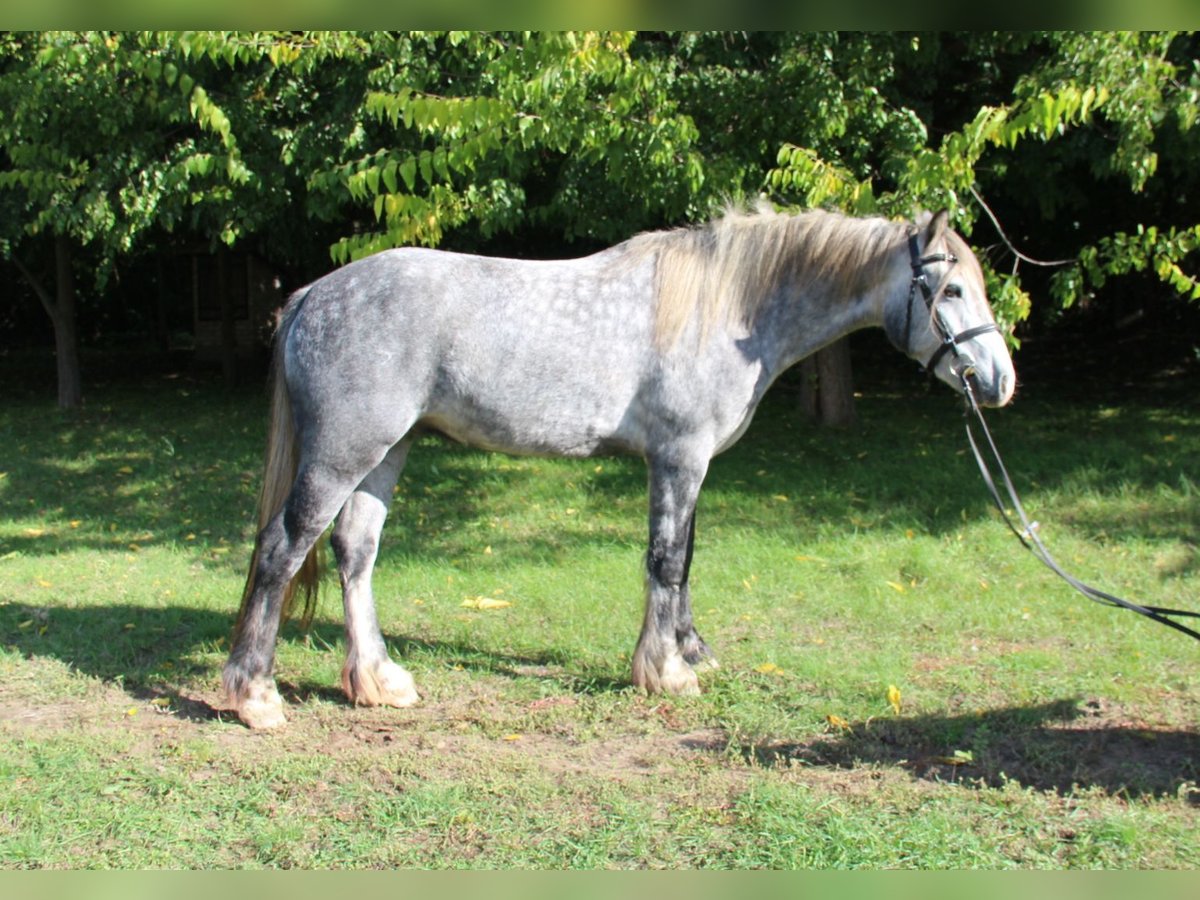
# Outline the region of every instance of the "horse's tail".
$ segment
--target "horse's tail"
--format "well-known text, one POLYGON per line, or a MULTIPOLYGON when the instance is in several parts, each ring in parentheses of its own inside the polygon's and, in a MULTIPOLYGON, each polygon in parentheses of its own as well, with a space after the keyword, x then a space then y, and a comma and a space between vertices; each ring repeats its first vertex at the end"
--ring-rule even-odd
MULTIPOLYGON (((283 507, 296 478, 299 454, 285 372, 284 349, 288 332, 307 292, 294 294, 281 314, 274 341, 271 381, 272 385, 267 444, 263 476, 258 503, 257 536, 234 632, 235 640, 242 627, 251 596, 255 590, 263 530, 283 507)), ((318 540, 307 555, 300 569, 285 588, 279 619, 284 622, 292 613, 296 594, 302 590, 305 598, 300 622, 307 628, 316 609, 319 577, 324 567, 323 541, 318 540)))

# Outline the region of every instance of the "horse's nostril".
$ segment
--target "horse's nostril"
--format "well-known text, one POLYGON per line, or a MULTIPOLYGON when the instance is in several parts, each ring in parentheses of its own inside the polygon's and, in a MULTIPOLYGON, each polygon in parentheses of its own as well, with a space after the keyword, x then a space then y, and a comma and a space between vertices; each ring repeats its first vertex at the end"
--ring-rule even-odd
POLYGON ((1012 396, 1014 386, 1012 377, 1008 373, 1001 375, 998 383, 999 389, 999 396, 1001 403, 1007 402, 1012 396))
POLYGON ((981 379, 975 370, 971 370, 967 376, 976 395, 982 405, 992 407, 998 407, 1006 405, 1012 396, 1015 385, 1015 380, 1012 374, 1007 372, 994 372, 992 379, 981 379))

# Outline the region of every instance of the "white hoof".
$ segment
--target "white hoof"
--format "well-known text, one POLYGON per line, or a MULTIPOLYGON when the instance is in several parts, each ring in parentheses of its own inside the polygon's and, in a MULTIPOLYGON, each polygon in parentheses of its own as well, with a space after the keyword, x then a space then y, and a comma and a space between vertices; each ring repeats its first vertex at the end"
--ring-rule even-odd
POLYGON ((342 671, 342 686, 349 700, 356 705, 373 706, 387 706, 402 708, 413 706, 421 700, 412 675, 401 666, 389 659, 372 665, 354 665, 348 662, 342 671))
POLYGON ((659 674, 660 690, 664 693, 682 696, 696 696, 700 694, 699 682, 696 671, 677 653, 667 657, 663 664, 659 674))
POLYGON ((701 693, 697 674, 677 651, 670 653, 657 663, 639 650, 634 655, 633 674, 634 684, 650 694, 662 693, 683 696, 695 696, 701 693))
POLYGON ((255 730, 267 730, 277 728, 286 724, 283 701, 272 679, 254 679, 240 696, 230 693, 229 704, 243 723, 255 730))

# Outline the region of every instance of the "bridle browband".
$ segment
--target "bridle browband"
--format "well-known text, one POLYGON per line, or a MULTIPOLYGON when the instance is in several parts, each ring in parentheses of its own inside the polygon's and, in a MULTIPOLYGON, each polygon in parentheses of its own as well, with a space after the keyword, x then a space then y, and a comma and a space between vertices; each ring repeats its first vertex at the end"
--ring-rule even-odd
POLYGON ((970 368, 972 364, 970 357, 960 351, 959 345, 987 333, 1001 331, 996 323, 990 322, 971 327, 957 333, 951 332, 934 304, 934 291, 930 284, 924 268, 928 263, 945 262, 954 265, 958 263, 958 258, 947 252, 937 253, 921 256, 917 231, 911 231, 908 236, 908 243, 912 273, 907 304, 905 330, 905 348, 911 348, 911 334, 913 305, 916 293, 919 288, 931 318, 933 328, 941 339, 941 343, 924 365, 924 369, 932 374, 940 361, 948 353, 953 353, 956 359, 964 357, 967 361, 964 370, 970 368))

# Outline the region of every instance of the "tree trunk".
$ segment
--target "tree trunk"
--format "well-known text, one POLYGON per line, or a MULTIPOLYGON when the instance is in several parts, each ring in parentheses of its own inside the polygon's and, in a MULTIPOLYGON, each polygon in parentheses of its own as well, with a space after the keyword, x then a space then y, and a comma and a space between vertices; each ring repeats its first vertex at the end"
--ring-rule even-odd
POLYGON ((55 290, 52 296, 40 278, 14 255, 13 262, 34 291, 51 321, 55 336, 58 397, 58 406, 65 409, 78 409, 82 401, 76 310, 77 305, 71 261, 71 246, 67 237, 57 236, 54 243, 55 257, 55 290))
POLYGON ((55 310, 51 317, 54 325, 58 387, 58 406, 64 409, 78 409, 82 402, 81 375, 78 348, 77 313, 77 302, 71 262, 71 247, 67 237, 60 236, 55 238, 55 310))
POLYGON ((858 422, 854 400, 851 362, 848 338, 843 338, 824 348, 801 362, 800 410, 807 418, 820 424, 840 428, 848 427, 858 422))

